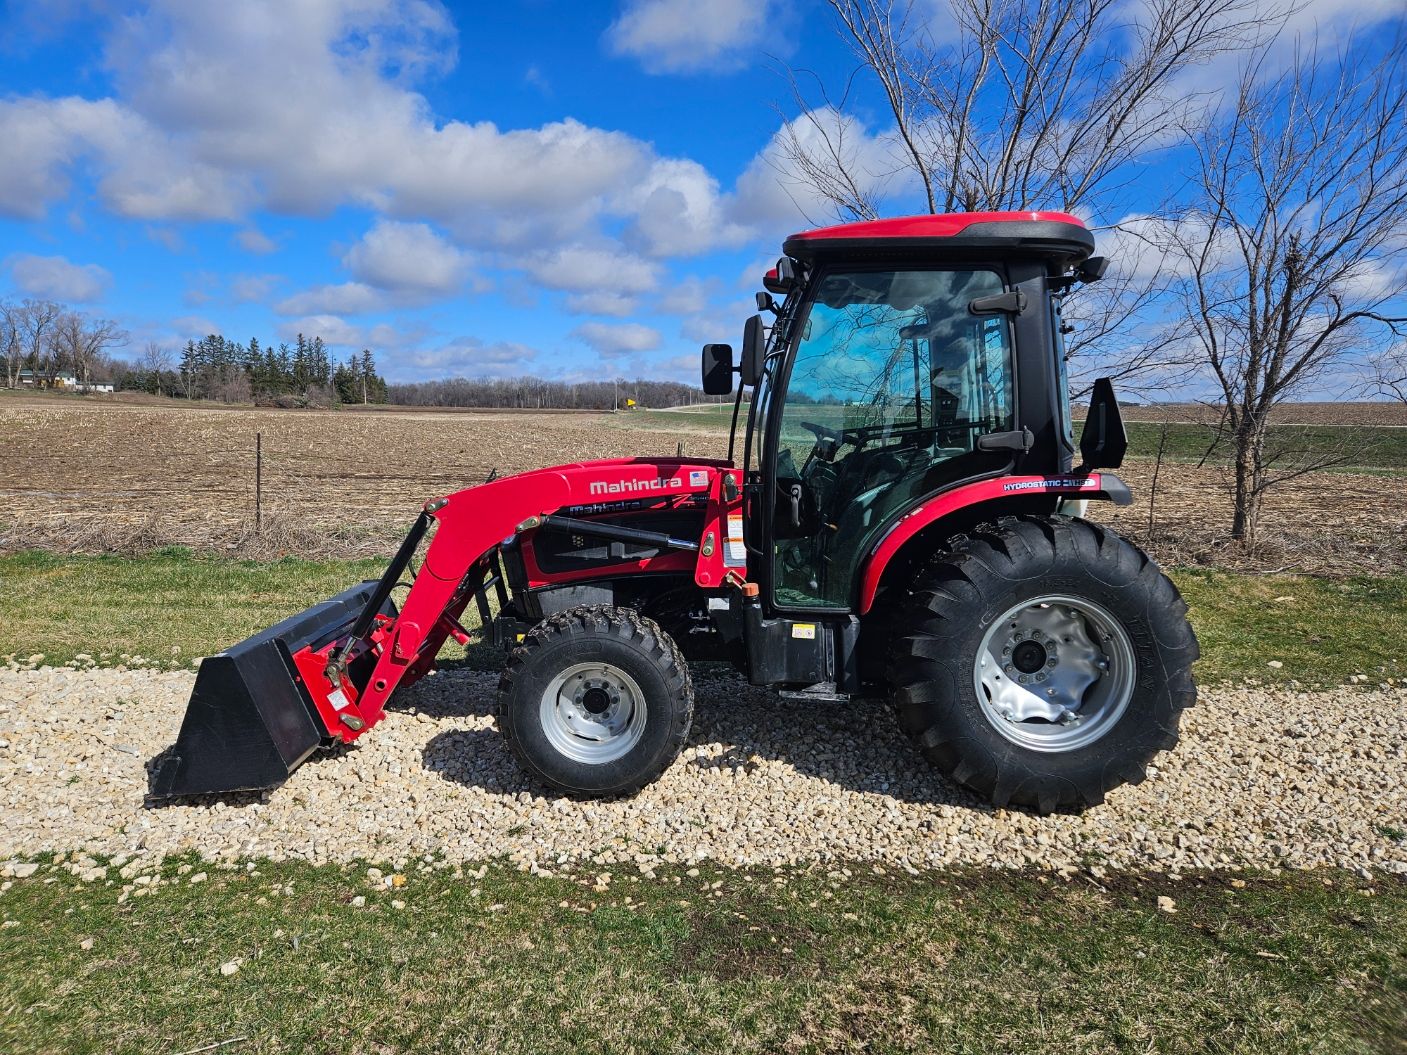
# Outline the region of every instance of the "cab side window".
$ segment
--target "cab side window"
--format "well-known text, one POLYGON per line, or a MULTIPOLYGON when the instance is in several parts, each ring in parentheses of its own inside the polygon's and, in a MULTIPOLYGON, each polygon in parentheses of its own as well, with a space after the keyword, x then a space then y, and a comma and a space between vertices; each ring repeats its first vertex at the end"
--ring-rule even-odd
POLYGON ((776 602, 792 606, 846 607, 860 562, 890 518, 949 481, 980 473, 993 456, 975 450, 977 436, 1014 428, 1014 391, 1009 324, 1004 316, 975 316, 967 309, 971 300, 1003 291, 1002 277, 992 270, 917 270, 833 273, 822 278, 804 321, 782 409, 773 466, 780 497, 774 520, 773 582, 776 602))

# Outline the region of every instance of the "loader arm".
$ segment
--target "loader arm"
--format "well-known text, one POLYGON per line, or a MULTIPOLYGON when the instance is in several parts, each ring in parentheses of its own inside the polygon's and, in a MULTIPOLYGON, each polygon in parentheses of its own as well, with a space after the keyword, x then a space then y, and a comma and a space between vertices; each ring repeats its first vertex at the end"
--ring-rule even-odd
MULTIPOLYGON (((434 523, 434 532, 420 569, 397 615, 375 630, 377 660, 366 683, 355 691, 354 707, 339 711, 338 739, 351 740, 380 719, 393 692, 428 672, 447 637, 469 640, 457 621, 488 572, 495 548, 514 536, 534 530, 563 510, 599 507, 633 499, 707 496, 710 507, 727 504, 723 478, 732 472, 725 461, 621 459, 586 462, 534 471, 476 486, 426 504, 425 513, 434 523)), ((685 566, 695 565, 696 580, 705 585, 722 583, 722 546, 681 539, 685 566)), ((339 688, 330 677, 308 686, 314 697, 339 688)), ((672 568, 681 562, 674 554, 654 560, 672 568)), ((705 523, 715 524, 721 516, 711 507, 705 523)), ((356 647, 353 640, 338 647, 356 647)))
POLYGON ((730 463, 710 460, 641 458, 581 462, 505 477, 428 502, 379 582, 360 585, 204 662, 176 744, 154 767, 150 794, 159 797, 275 787, 318 747, 353 741, 381 719, 394 692, 429 672, 445 640, 471 641, 459 622, 464 610, 494 574, 498 548, 508 540, 531 534, 546 522, 600 530, 576 518, 645 500, 677 499, 703 503, 703 538, 667 540, 672 546, 658 556, 637 562, 637 571, 690 572, 701 586, 719 586, 727 572, 724 530, 735 530, 727 516, 740 517, 740 488, 730 463), (425 536, 431 538, 399 611, 391 599, 425 536))

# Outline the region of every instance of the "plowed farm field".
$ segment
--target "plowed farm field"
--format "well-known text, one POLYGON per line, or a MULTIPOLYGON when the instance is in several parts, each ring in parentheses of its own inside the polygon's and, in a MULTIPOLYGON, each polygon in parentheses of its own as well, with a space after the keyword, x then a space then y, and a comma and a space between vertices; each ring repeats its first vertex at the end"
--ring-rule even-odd
MULTIPOLYGON (((720 414, 453 412, 292 411, 12 397, 0 398, 0 552, 39 547, 62 551, 131 553, 170 545, 249 557, 383 555, 394 547, 425 500, 501 474, 589 458, 675 453, 680 443, 690 455, 723 457, 727 450, 726 417, 720 414), (256 435, 263 449, 261 524, 256 532, 256 435)), ((1091 515, 1109 520, 1166 563, 1351 574, 1407 567, 1407 513, 1401 472, 1321 472, 1286 482, 1269 494, 1260 542, 1252 550, 1227 545, 1229 483, 1225 466, 1164 460, 1153 489, 1154 460, 1135 456, 1119 471, 1136 493, 1133 507, 1091 507, 1091 515)))

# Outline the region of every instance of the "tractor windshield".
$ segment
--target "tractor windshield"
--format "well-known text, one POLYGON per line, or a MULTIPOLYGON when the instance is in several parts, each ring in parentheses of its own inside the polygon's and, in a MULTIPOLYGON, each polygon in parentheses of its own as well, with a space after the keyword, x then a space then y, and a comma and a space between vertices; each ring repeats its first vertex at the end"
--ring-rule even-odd
POLYGON ((774 519, 773 583, 776 601, 782 605, 847 607, 856 567, 888 521, 923 497, 957 481, 1000 468, 1003 457, 975 450, 977 436, 1014 429, 1014 385, 1009 324, 1004 315, 974 316, 968 306, 973 299, 1003 292, 1003 280, 995 270, 844 271, 821 275, 801 313, 799 337, 770 457, 779 498, 774 519))

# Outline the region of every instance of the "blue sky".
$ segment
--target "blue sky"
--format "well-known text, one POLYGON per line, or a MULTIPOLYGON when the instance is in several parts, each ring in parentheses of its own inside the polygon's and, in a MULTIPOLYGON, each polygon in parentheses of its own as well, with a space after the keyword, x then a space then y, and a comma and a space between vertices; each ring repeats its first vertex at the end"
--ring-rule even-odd
POLYGON ((760 159, 791 100, 783 64, 801 52, 835 70, 850 63, 828 22, 757 2, 715 4, 710 26, 690 3, 585 4, 560 0, 444 5, 414 0, 322 0, 206 5, 174 0, 148 4, 10 3, 0 26, 0 140, 15 147, 0 159, 0 295, 52 297, 119 320, 132 334, 132 348, 218 331, 241 340, 320 333, 344 352, 368 343, 392 378, 525 372, 565 378, 642 374, 693 379, 701 339, 732 339, 744 318, 759 266, 776 255, 781 236, 806 223, 760 159))
MULTIPOLYGON (((626 0, 622 3, 533 0, 480 4, 409 0, 151 0, 8 0, 0 12, 0 296, 46 296, 119 321, 132 334, 128 352, 218 331, 241 341, 321 334, 341 355, 369 345, 391 380, 526 373, 569 379, 622 375, 696 379, 699 342, 736 339, 759 276, 789 232, 828 218, 825 208, 776 174, 774 136, 798 111, 784 74, 790 63, 840 85, 854 65, 819 0, 626 0)), ((1310 13, 1371 23, 1395 7, 1392 0, 1313 1, 1310 13)), ((857 114, 866 127, 882 128, 882 113, 861 95, 857 114)), ((902 189, 886 202, 890 212, 912 211, 902 189)))

